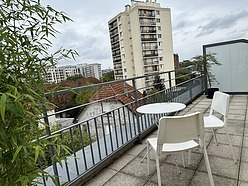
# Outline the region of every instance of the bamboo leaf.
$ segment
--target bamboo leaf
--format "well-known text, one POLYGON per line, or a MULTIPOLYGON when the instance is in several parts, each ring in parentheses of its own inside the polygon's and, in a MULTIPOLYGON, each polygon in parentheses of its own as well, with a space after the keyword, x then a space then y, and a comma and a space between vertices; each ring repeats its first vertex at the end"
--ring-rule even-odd
POLYGON ((6 94, 2 94, 0 102, 0 107, 1 117, 4 123, 5 119, 5 115, 6 103, 7 98, 6 94))
POLYGON ((23 147, 24 146, 19 146, 16 150, 13 156, 12 162, 14 162, 16 159, 19 153, 23 147))

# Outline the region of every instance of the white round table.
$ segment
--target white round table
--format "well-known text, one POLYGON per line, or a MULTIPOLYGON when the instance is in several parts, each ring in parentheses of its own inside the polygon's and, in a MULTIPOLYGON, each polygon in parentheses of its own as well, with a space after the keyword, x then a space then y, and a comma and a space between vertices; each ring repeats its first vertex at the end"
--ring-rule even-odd
POLYGON ((164 102, 160 103, 154 103, 141 106, 137 108, 137 112, 145 114, 157 114, 170 113, 177 112, 184 109, 186 106, 186 105, 182 103, 170 102, 164 102))

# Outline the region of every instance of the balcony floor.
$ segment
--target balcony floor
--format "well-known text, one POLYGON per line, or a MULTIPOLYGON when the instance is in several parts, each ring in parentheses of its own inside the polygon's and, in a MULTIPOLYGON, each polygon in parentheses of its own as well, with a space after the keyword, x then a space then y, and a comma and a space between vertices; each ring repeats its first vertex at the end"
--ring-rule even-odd
MULTIPOLYGON (((248 113, 247 109, 248 105, 248 95, 235 95, 231 97, 228 121, 228 130, 232 139, 238 163, 235 165, 232 155, 225 133, 223 129, 217 131, 218 147, 214 142, 212 133, 210 131, 206 131, 207 150, 215 184, 217 186, 248 186, 248 113)), ((94 177, 84 185, 91 186, 127 186, 153 186, 157 185, 157 176, 154 156, 152 156, 151 167, 151 171, 149 176, 147 172, 146 159, 141 163, 142 158, 146 152, 146 140, 144 139, 142 144, 135 146, 94 177)), ((174 161, 171 155, 163 155, 160 159, 160 166, 162 182, 162 185, 199 186, 209 185, 209 182, 203 155, 195 150, 192 154, 191 159, 191 164, 186 169, 182 165, 182 159, 181 154, 175 155, 181 171, 181 176, 177 171, 174 161)), ((212 100, 208 99, 204 96, 201 96, 177 115, 187 114, 198 111, 203 112, 205 116, 208 114, 210 105, 212 100)), ((156 135, 157 130, 148 136, 149 137, 156 135)))

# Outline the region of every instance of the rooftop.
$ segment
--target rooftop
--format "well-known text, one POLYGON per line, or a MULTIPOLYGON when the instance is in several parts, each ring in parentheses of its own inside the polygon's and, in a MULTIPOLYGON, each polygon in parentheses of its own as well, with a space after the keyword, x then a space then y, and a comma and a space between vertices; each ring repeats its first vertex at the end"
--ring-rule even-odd
MULTIPOLYGON (((212 131, 206 131, 206 142, 209 159, 215 185, 246 186, 248 185, 248 113, 248 95, 231 95, 230 106, 228 120, 228 129, 232 139, 238 163, 235 165, 228 143, 227 138, 223 129, 217 131, 217 139, 219 144, 217 147, 213 139, 212 131)), ((142 144, 136 145, 125 153, 106 168, 105 168, 84 185, 89 186, 98 186, 102 185, 107 186, 125 185, 136 186, 153 186, 157 185, 157 176, 154 155, 151 164, 151 172, 148 176, 146 164, 146 159, 141 163, 142 158, 146 152, 146 140, 143 140, 142 144)), ((181 176, 177 171, 173 158, 169 155, 163 155, 160 160, 160 166, 162 182, 162 185, 181 185, 194 186, 209 185, 203 154, 196 151, 196 150, 192 152, 191 164, 186 168, 183 167, 181 154, 175 155, 181 171, 181 176)), ((177 114, 179 115, 188 114, 198 111, 203 112, 205 116, 208 114, 210 105, 212 100, 202 95, 191 103, 182 111, 177 114)), ((148 138, 156 135, 157 131, 156 129, 148 138)))

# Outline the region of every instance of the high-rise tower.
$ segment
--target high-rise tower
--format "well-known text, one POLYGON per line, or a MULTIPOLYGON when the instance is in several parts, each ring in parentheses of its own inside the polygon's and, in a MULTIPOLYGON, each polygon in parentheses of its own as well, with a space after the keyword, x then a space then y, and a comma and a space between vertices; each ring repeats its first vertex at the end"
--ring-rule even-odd
MULTIPOLYGON (((156 72, 161 72, 169 70, 174 70, 173 45, 172 36, 171 17, 170 8, 161 8, 159 3, 153 0, 139 1, 131 0, 131 5, 126 5, 125 10, 117 15, 108 22, 112 54, 113 63, 115 78, 116 80, 134 77, 156 72)), ((142 87, 152 85, 154 81, 154 77, 148 77, 143 81, 137 82, 137 87, 142 87)), ((161 79, 166 80, 167 77, 161 75, 161 79)))

